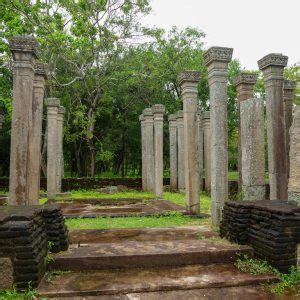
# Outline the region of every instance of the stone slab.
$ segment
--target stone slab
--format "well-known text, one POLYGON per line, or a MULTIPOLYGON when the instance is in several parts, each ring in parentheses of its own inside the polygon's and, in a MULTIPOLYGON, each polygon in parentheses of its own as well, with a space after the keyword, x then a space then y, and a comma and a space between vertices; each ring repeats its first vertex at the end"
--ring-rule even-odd
MULTIPOLYGON (((110 295, 119 294, 148 292, 165 291, 186 290, 197 289, 218 288, 244 286, 261 283, 277 281, 276 275, 266 275, 254 276, 244 273, 239 272, 237 268, 231 264, 212 264, 210 265, 197 265, 180 267, 145 269, 109 270, 102 270, 82 272, 71 272, 52 278, 49 283, 45 278, 38 288, 39 296, 48 297, 69 296, 67 297, 82 296, 110 295)), ((182 299, 191 299, 185 295, 182 299)), ((160 299, 152 297, 151 299, 160 299)), ((179 299, 177 298, 168 298, 171 299, 179 299)), ((150 299, 148 297, 142 299, 150 299)))
POLYGON ((54 261, 49 265, 50 269, 67 270, 81 270, 100 269, 157 267, 168 266, 178 266, 194 264, 228 263, 236 260, 237 253, 252 255, 252 248, 247 246, 241 246, 232 244, 226 241, 217 241, 201 239, 197 240, 182 240, 160 241, 143 241, 139 242, 133 241, 129 241, 118 243, 108 243, 71 245, 68 251, 54 256, 54 261))

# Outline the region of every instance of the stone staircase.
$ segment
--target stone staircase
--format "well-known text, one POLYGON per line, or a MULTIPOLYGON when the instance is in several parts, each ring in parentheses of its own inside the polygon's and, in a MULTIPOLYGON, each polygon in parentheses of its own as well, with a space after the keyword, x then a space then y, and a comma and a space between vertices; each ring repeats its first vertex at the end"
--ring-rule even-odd
POLYGON ((256 293, 258 284, 276 280, 277 278, 271 275, 253 276, 238 271, 234 264, 238 253, 251 255, 253 250, 249 247, 236 245, 220 239, 212 232, 203 226, 195 226, 191 227, 158 228, 136 229, 88 230, 78 230, 70 233, 71 243, 69 250, 60 254, 54 255, 54 260, 49 267, 51 271, 43 280, 38 289, 40 296, 47 297, 68 297, 81 299, 89 297, 96 297, 95 299, 121 299, 148 299, 145 295, 152 299, 165 298, 176 299, 183 290, 195 296, 205 293, 212 295, 221 289, 226 289, 235 293, 241 292, 236 288, 241 287, 251 293, 256 293))

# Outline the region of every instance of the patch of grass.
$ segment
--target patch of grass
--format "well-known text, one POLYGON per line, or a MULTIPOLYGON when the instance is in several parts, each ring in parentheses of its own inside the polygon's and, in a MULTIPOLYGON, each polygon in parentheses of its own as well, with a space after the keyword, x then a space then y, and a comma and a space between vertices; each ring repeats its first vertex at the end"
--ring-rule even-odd
POLYGON ((109 217, 105 218, 78 218, 66 219, 66 224, 69 229, 101 229, 124 228, 134 228, 157 227, 182 226, 202 225, 211 223, 209 218, 201 219, 185 216, 177 212, 170 212, 165 214, 156 216, 142 217, 123 217, 113 218, 109 217))
POLYGON ((15 287, 14 287, 11 289, 4 290, 0 291, 0 299, 12 299, 10 300, 17 299, 36 299, 37 294, 37 290, 36 289, 32 289, 31 285, 29 284, 28 288, 23 292, 17 291, 15 287))

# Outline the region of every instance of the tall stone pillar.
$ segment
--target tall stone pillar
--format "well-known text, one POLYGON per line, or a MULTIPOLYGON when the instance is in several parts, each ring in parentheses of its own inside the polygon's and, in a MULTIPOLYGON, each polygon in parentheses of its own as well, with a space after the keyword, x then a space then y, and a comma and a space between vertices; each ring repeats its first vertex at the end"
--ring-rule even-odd
POLYGON ((28 205, 28 179, 27 175, 28 171, 28 166, 31 162, 28 160, 29 144, 29 138, 32 126, 32 105, 33 97, 34 75, 34 62, 36 55, 37 41, 31 36, 15 36, 9 39, 9 46, 12 53, 14 62, 13 67, 13 106, 11 130, 11 143, 10 166, 9 197, 8 204, 10 205, 28 205))
POLYGON ((57 116, 57 147, 56 149, 57 153, 56 168, 56 182, 57 186, 56 190, 58 194, 62 192, 62 181, 64 165, 63 154, 63 124, 65 109, 63 106, 59 106, 57 116))
POLYGON ((284 89, 283 93, 284 101, 284 111, 285 131, 285 137, 287 152, 287 175, 289 178, 289 173, 290 161, 289 157, 290 143, 290 135, 289 131, 292 124, 293 104, 295 88, 296 88, 296 81, 286 80, 284 80, 284 89))
POLYGON ((267 118, 268 152, 269 179, 270 187, 270 200, 287 200, 287 158, 285 136, 284 111, 283 98, 283 68, 287 65, 288 57, 281 54, 269 54, 258 61, 259 68, 263 71, 265 85, 266 97, 267 118))
POLYGON ((241 73, 235 78, 235 83, 237 90, 237 97, 240 108, 240 126, 241 152, 242 167, 241 171, 242 177, 242 182, 243 200, 265 200, 265 166, 264 143, 264 104, 263 99, 259 99, 254 97, 253 89, 258 77, 257 74, 241 73))
POLYGON ((199 140, 198 105, 198 97, 197 99, 198 91, 197 87, 200 79, 200 73, 196 71, 186 71, 179 74, 179 82, 182 91, 184 122, 184 141, 185 173, 186 203, 186 209, 188 214, 196 215, 200 215, 199 186, 199 140))
POLYGON ((183 115, 183 111, 178 111, 176 115, 177 133, 177 150, 178 160, 177 164, 178 176, 178 188, 179 192, 185 190, 185 168, 184 147, 184 132, 183 115))
POLYGON ((169 126, 169 149, 170 169, 170 190, 173 191, 177 191, 178 187, 177 180, 178 179, 177 172, 177 132, 176 115, 172 114, 168 116, 169 126))
POLYGON ((155 193, 154 192, 154 183, 155 185, 154 170, 155 166, 154 165, 155 160, 154 159, 154 136, 153 113, 151 108, 147 108, 143 110, 144 121, 145 123, 145 157, 147 169, 146 170, 147 174, 146 179, 147 177, 147 184, 146 182, 147 190, 147 191, 155 193))
POLYGON ((203 136, 204 134, 204 156, 205 176, 205 191, 209 193, 210 193, 211 189, 211 140, 210 119, 210 111, 206 111, 202 113, 202 114, 203 136))
POLYGON ((197 118, 198 128, 198 149, 199 167, 199 187, 200 191, 203 191, 203 176, 204 158, 204 153, 203 155, 204 147, 203 143, 204 137, 202 120, 202 116, 201 112, 198 112, 197 118))
POLYGON ((292 125, 290 129, 290 175, 288 187, 288 201, 296 202, 299 206, 300 202, 300 146, 300 107, 298 104, 293 111, 293 118, 292 125))
POLYGON ((141 126, 141 143, 142 161, 142 187, 143 191, 147 191, 147 173, 146 158, 145 153, 146 155, 145 138, 145 126, 144 117, 142 113, 139 117, 139 119, 141 126))
POLYGON ((154 160, 155 164, 154 165, 155 169, 154 174, 154 182, 155 184, 154 191, 157 197, 163 197, 163 120, 165 109, 164 105, 160 104, 156 104, 152 106, 153 117, 154 123, 154 160))
POLYGON ((40 187, 41 159, 41 148, 42 126, 43 105, 44 97, 45 84, 46 74, 46 64, 36 62, 35 67, 35 72, 33 93, 32 106, 32 125, 30 134, 29 139, 29 144, 28 161, 30 162, 28 165, 28 179, 27 177, 28 185, 28 204, 33 205, 39 205, 40 187))
POLYGON ((57 139, 58 133, 57 135, 58 127, 57 129, 58 124, 57 120, 59 107, 60 107, 60 103, 59 99, 55 98, 48 98, 47 101, 47 196, 49 200, 55 200, 57 192, 57 158, 58 160, 57 153, 57 139))
POLYGON ((213 226, 219 226, 222 216, 224 202, 228 200, 228 135, 227 131, 228 127, 227 112, 227 93, 228 71, 228 63, 231 61, 233 49, 229 48, 215 47, 211 47, 204 55, 205 63, 208 68, 208 78, 210 94, 210 105, 211 127, 211 202, 212 222, 213 226))

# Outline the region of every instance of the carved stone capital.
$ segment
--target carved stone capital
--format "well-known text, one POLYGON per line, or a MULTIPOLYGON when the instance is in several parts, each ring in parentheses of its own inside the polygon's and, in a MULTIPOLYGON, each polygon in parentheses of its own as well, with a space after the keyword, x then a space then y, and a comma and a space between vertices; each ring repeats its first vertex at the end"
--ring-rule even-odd
POLYGON ((171 114, 169 115, 168 116, 168 121, 176 121, 176 114, 171 114))
POLYGON ((230 62, 232 58, 233 48, 217 47, 211 47, 206 51, 204 55, 204 59, 205 65, 208 65, 215 61, 230 62))
POLYGON ((253 73, 247 73, 243 72, 239 74, 238 74, 234 80, 235 87, 241 84, 246 84, 255 85, 257 81, 258 75, 253 73))
POLYGON ((288 58, 288 57, 281 54, 276 53, 272 53, 265 56, 261 59, 258 62, 259 69, 262 70, 266 69, 268 67, 274 66, 281 67, 283 68, 287 66, 288 58))
POLYGON ((210 111, 205 111, 203 112, 202 113, 202 119, 210 119, 210 111))
POLYGON ((140 115, 139 116, 139 121, 142 122, 144 121, 144 115, 142 114, 140 115))
POLYGON ((63 106, 59 106, 58 110, 58 114, 63 115, 65 114, 65 108, 63 106))
POLYGON ((152 112, 154 115, 158 114, 162 114, 162 116, 165 112, 165 106, 161 104, 156 104, 152 106, 152 112))
POLYGON ((33 55, 35 57, 37 57, 37 48, 39 45, 35 38, 33 36, 27 35, 15 35, 9 39, 9 47, 13 54, 18 52, 29 53, 33 55))
POLYGON ((59 108, 60 104, 60 100, 57 98, 48 98, 47 97, 46 102, 47 107, 55 107, 59 108))
POLYGON ((294 90, 296 87, 296 81, 288 80, 284 80, 284 90, 294 90))
POLYGON ((181 85, 186 82, 192 82, 197 83, 199 82, 201 77, 201 73, 199 71, 195 71, 192 70, 188 71, 184 71, 179 74, 178 79, 179 84, 181 85))
POLYGON ((147 108, 143 110, 143 116, 146 117, 153 117, 153 113, 151 108, 147 108))
POLYGON ((183 119, 183 111, 181 110, 176 113, 176 118, 177 120, 182 119, 183 119))
POLYGON ((36 75, 39 75, 44 77, 47 78, 47 64, 42 63, 40 62, 36 62, 34 65, 34 70, 36 75))

